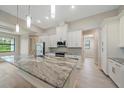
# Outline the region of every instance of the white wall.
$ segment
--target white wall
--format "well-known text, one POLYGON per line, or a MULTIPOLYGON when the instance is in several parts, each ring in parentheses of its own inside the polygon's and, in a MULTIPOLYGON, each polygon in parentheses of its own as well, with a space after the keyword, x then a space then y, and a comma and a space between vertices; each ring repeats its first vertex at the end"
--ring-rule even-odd
POLYGON ((69 26, 69 31, 74 31, 72 30, 80 29, 84 30, 93 29, 99 27, 101 23, 104 19, 109 17, 116 16, 118 14, 118 10, 116 10, 118 9, 114 10, 102 13, 91 16, 86 18, 75 21, 70 23, 69 26))
POLYGON ((25 34, 23 35, 21 35, 20 38, 20 54, 23 55, 28 55, 29 53, 29 35, 25 34))

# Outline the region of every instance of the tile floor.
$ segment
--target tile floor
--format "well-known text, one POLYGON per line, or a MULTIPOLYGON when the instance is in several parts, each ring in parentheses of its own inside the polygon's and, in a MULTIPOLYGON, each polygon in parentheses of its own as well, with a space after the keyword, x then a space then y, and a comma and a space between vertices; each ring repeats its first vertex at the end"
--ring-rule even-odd
POLYGON ((77 69, 78 76, 77 74, 75 82, 73 85, 73 87, 82 88, 115 88, 117 87, 112 80, 101 71, 95 63, 94 65, 94 60, 91 58, 86 58, 84 62, 82 63, 82 67, 79 69, 77 69))
POLYGON ((28 82, 23 78, 19 75, 17 71, 18 69, 12 65, 8 63, 2 62, 0 62, 0 88, 33 88, 34 86, 28 82))

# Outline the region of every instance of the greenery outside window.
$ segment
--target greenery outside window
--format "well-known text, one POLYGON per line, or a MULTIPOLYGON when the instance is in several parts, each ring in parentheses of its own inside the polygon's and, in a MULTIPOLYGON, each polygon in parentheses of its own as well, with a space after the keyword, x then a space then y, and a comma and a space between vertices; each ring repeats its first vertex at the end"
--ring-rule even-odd
POLYGON ((15 50, 15 38, 4 37, 0 37, 0 53, 5 52, 14 52, 15 50))

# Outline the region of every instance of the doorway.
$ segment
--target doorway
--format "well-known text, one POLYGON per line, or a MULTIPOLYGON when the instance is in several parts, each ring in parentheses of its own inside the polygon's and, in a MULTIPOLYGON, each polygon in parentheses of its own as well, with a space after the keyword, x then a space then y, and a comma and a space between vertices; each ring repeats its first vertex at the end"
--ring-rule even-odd
POLYGON ((82 54, 83 52, 83 57, 84 61, 88 60, 89 58, 91 60, 92 59, 95 64, 98 65, 100 64, 100 44, 99 33, 99 29, 89 29, 91 30, 86 30, 82 32, 83 42, 83 46, 82 51, 83 49, 82 54))

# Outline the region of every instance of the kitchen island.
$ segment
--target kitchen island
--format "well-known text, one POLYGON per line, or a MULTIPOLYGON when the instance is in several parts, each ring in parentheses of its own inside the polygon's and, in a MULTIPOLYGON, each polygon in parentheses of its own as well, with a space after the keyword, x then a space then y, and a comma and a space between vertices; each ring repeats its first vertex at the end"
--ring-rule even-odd
POLYGON ((19 56, 4 56, 0 58, 4 60, 7 62, 8 62, 14 66, 18 68, 18 71, 21 76, 22 76, 28 81, 32 84, 34 84, 35 87, 64 87, 64 86, 73 70, 75 67, 77 63, 77 60, 67 58, 63 57, 47 57, 49 56, 41 57, 37 57, 29 56, 25 57, 19 56))

